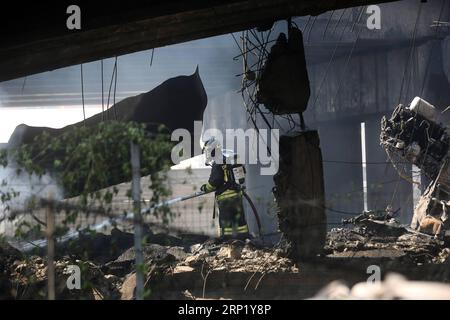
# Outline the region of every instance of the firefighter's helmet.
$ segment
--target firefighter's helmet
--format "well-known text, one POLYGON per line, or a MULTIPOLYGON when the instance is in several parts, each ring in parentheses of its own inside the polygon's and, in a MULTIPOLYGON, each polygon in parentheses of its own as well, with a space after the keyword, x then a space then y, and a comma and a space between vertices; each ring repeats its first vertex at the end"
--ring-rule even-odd
POLYGON ((216 159, 221 159, 222 149, 221 151, 221 146, 219 142, 215 137, 212 137, 206 141, 203 147, 203 152, 205 155, 205 164, 208 165, 212 166, 215 162, 216 159))

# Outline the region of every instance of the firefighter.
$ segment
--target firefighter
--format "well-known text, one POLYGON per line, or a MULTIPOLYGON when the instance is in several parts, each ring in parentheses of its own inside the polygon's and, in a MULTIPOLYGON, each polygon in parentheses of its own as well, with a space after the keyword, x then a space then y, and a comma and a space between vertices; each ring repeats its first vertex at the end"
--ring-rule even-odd
POLYGON ((203 149, 206 159, 206 164, 212 167, 210 176, 208 182, 201 187, 201 191, 208 192, 215 191, 215 198, 219 211, 219 216, 220 236, 226 239, 230 238, 241 239, 249 238, 249 232, 245 217, 243 205, 243 194, 242 185, 245 180, 245 169, 243 165, 237 163, 237 155, 227 150, 222 150, 220 145, 215 138, 211 138, 205 144, 203 149), (215 159, 222 159, 222 161, 215 161, 215 159))

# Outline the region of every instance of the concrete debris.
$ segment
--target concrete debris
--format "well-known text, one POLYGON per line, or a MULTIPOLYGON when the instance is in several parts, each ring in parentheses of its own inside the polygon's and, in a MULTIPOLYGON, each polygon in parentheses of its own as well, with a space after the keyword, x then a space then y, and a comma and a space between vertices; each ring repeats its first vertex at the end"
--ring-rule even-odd
POLYGON ((362 282, 355 284, 351 289, 341 281, 336 281, 331 283, 319 292, 313 299, 347 299, 370 300, 378 299, 391 300, 395 299, 418 300, 450 300, 450 285, 432 282, 420 281, 409 281, 404 277, 398 274, 389 273, 384 281, 376 282, 362 282))
POLYGON ((440 251, 438 255, 438 256, 433 259, 434 264, 435 263, 448 264, 450 265, 450 248, 445 248, 440 251))
POLYGON ((392 236, 399 236, 407 232, 407 229, 399 223, 399 221, 394 218, 395 213, 391 212, 388 207, 384 212, 377 212, 373 211, 363 212, 361 215, 347 219, 342 220, 343 225, 351 224, 364 227, 367 232, 371 232, 375 234, 381 235, 392 236))
POLYGON ((365 227, 356 227, 352 229, 336 228, 331 230, 328 235, 324 253, 329 257, 367 258, 394 259, 398 262, 412 263, 414 264, 444 262, 448 244, 428 236, 420 234, 406 232, 400 236, 377 234, 373 232, 365 227))
MULTIPOLYGON (((96 265, 90 262, 83 262, 79 260, 71 261, 68 257, 55 262, 55 270, 56 284, 55 288, 58 299, 116 299, 119 297, 117 288, 114 279, 105 276, 96 265), (67 280, 71 274, 68 268, 69 265, 76 265, 80 267, 83 281, 80 290, 69 290, 67 286, 67 280)), ((23 260, 16 260, 12 265, 10 271, 10 280, 12 284, 12 288, 9 299, 46 299, 47 271, 47 262, 40 257, 33 256, 28 257, 23 260)))
MULTIPOLYGON (((58 299, 117 299, 121 297, 129 299, 133 298, 132 279, 135 255, 133 245, 133 235, 114 228, 109 235, 103 234, 89 234, 83 235, 78 239, 57 247, 57 255, 55 263, 56 271, 56 295, 58 299), (81 270, 82 290, 68 290, 66 281, 70 274, 68 270, 69 265, 79 266, 81 270)), ((26 256, 5 242, 0 245, 0 275, 1 299, 46 299, 47 269, 46 253, 40 249, 34 253, 39 255, 26 256)), ((154 234, 147 229, 146 237, 155 243, 148 244, 143 247, 145 261, 149 270, 156 270, 151 266, 171 267, 184 260, 190 254, 189 247, 194 244, 169 235, 154 234), (156 243, 176 244, 173 246, 164 246, 156 243), (176 246, 185 243, 186 247, 176 246)), ((203 235, 197 238, 190 235, 190 241, 204 239, 203 235)))
POLYGON ((175 273, 192 272, 194 271, 194 268, 187 266, 182 265, 178 265, 174 268, 173 272, 175 273))
POLYGON ((137 274, 133 273, 128 275, 122 285, 120 290, 121 296, 121 300, 131 300, 135 297, 136 281, 136 275, 137 274))
POLYGON ((267 273, 274 272, 299 272, 293 261, 286 257, 286 251, 279 249, 259 249, 248 243, 244 243, 240 241, 232 241, 234 242, 224 244, 220 246, 205 246, 195 254, 188 257, 181 263, 177 266, 203 267, 207 267, 209 271, 220 270, 225 270, 231 272, 236 272, 241 271, 252 272, 263 271, 267 273))
MULTIPOLYGON (((19 251, 11 246, 6 242, 0 242, 0 299, 13 299, 12 293, 13 287, 11 279, 11 272, 14 267, 18 268, 17 267, 22 264, 21 262, 24 257, 19 251)), ((21 268, 25 268, 22 265, 21 268)))
MULTIPOLYGON (((429 236, 405 231, 398 234, 394 232, 383 233, 388 229, 379 229, 363 223, 351 229, 346 228, 334 229, 328 233, 324 253, 311 262, 294 262, 289 256, 289 246, 282 243, 275 248, 260 248, 250 241, 245 242, 234 240, 223 242, 214 238, 200 243, 192 243, 195 237, 188 240, 171 236, 167 239, 177 238, 176 244, 184 243, 183 247, 176 245, 168 246, 152 243, 143 245, 145 269, 145 290, 147 299, 196 299, 245 298, 266 299, 307 298, 332 281, 340 278, 350 280, 350 285, 367 279, 366 266, 376 264, 382 265, 383 261, 390 261, 389 269, 410 276, 415 280, 449 280, 450 249, 449 244, 429 236), (437 266, 433 271, 420 269, 429 266, 437 266), (425 279, 424 274, 435 277, 425 279)), ((111 254, 107 262, 91 261, 81 256, 61 256, 55 261, 56 271, 56 298, 61 299, 134 299, 136 283, 134 247, 129 247, 119 255, 111 254), (68 290, 66 283, 70 273, 68 265, 78 265, 81 270, 81 290, 68 290)), ((0 247, 1 293, 3 299, 46 299, 47 263, 45 256, 25 256, 5 243, 0 247)), ((354 291, 341 286, 320 295, 334 298, 353 297, 354 291)), ((105 241, 109 237, 127 237, 126 233, 119 235, 120 229, 113 234, 90 238, 105 241)), ((159 240, 164 237, 160 233, 159 240)))

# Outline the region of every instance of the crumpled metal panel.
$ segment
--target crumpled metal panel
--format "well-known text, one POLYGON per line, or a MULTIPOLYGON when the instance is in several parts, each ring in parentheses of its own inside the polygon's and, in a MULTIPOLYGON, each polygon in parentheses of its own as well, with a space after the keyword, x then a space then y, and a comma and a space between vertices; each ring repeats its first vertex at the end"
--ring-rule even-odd
POLYGON ((414 214, 411 223, 413 229, 432 234, 442 234, 447 227, 449 222, 447 213, 450 207, 450 134, 446 127, 417 113, 402 105, 398 105, 390 118, 383 117, 381 124, 381 132, 380 141, 382 146, 386 151, 392 163, 402 177, 411 182, 413 181, 402 169, 405 165, 413 164, 421 169, 422 173, 432 180, 414 210, 414 214))

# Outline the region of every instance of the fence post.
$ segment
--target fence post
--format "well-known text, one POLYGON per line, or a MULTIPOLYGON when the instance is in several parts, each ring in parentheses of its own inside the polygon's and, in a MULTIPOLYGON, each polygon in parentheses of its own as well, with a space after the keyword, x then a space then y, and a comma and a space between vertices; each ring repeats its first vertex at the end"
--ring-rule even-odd
POLYGON ((52 199, 52 194, 49 194, 48 197, 49 201, 49 205, 47 206, 46 213, 47 219, 46 223, 47 243, 47 280, 48 278, 47 285, 47 292, 49 300, 55 300, 55 266, 54 262, 55 254, 55 240, 54 236, 55 224, 55 218, 53 208, 51 203, 52 199))
POLYGON ((142 250, 142 221, 141 208, 140 165, 140 151, 139 146, 132 142, 130 150, 131 156, 132 178, 132 191, 134 215, 134 242, 135 254, 136 276, 136 300, 143 300, 143 285, 144 281, 143 276, 143 268, 144 262, 142 250))

